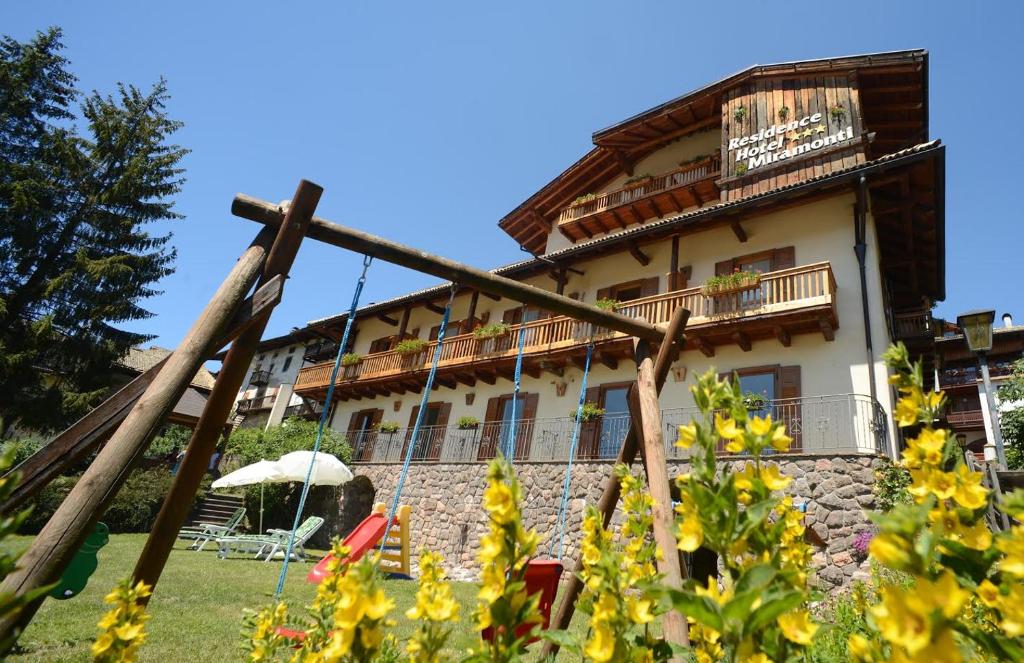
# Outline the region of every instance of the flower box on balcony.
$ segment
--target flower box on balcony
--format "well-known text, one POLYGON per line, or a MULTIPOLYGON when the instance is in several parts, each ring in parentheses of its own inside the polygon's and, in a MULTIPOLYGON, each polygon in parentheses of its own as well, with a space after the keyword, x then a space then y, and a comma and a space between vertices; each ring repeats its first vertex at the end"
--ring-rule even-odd
POLYGON ((395 347, 395 351, 401 355, 410 355, 417 354, 425 350, 429 343, 422 339, 406 339, 399 342, 395 347))
POLYGON ((653 176, 649 174, 645 174, 641 175, 635 176, 626 180, 622 189, 631 190, 641 188, 648 184, 653 180, 653 176))
POLYGON ((485 325, 477 328, 473 330, 473 336, 478 340, 485 340, 499 337, 509 334, 512 325, 502 322, 485 325))
POLYGON ((736 272, 731 274, 712 277, 701 285, 701 294, 707 297, 722 295, 751 289, 757 287, 761 280, 761 274, 753 272, 736 272))

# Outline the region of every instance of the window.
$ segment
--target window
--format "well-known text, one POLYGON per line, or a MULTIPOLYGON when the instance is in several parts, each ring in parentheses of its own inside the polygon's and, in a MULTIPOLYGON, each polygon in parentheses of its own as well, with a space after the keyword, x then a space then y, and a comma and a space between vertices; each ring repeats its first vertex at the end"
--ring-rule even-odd
MULTIPOLYGON (((446 402, 434 402, 428 404, 412 456, 414 460, 439 460, 444 440, 452 403, 446 402)), ((405 439, 406 448, 403 449, 402 457, 404 458, 407 446, 411 441, 412 433, 420 408, 417 404, 411 411, 405 439)))
MULTIPOLYGON (((501 396, 493 397, 488 400, 484 421, 478 455, 478 459, 481 460, 494 457, 498 451, 507 449, 512 432, 513 410, 513 394, 506 394, 501 396)), ((539 401, 539 393, 521 393, 515 405, 515 458, 519 459, 528 458, 533 435, 533 422, 535 418, 539 401)))
POLYGON ((606 411, 601 419, 601 424, 597 449, 599 458, 612 458, 616 456, 629 428, 630 422, 627 396, 631 383, 627 382, 602 385, 599 391, 599 406, 606 411))
POLYGON ((774 420, 786 423, 788 433, 794 440, 790 450, 796 451, 801 449, 802 416, 803 412, 800 370, 800 366, 787 366, 771 365, 767 366, 741 368, 719 376, 730 380, 734 373, 739 379, 741 390, 745 396, 759 396, 765 400, 764 405, 752 398, 750 413, 757 416, 771 415, 774 420))
POLYGON ((370 460, 373 455, 373 450, 376 436, 375 429, 382 419, 384 413, 383 409, 365 409, 353 413, 349 425, 347 436, 353 449, 352 458, 359 460, 370 460))
POLYGON ((290 354, 294 353, 296 348, 295 346, 291 346, 290 348, 289 346, 288 353, 290 354))
POLYGON ((289 356, 288 356, 285 361, 283 365, 282 370, 283 372, 287 372, 289 369, 292 362, 293 357, 289 356))
MULTIPOLYGON (((446 330, 446 337, 450 337, 459 334, 464 322, 463 320, 449 320, 446 330)), ((429 340, 433 341, 437 340, 440 330, 440 323, 439 325, 433 326, 430 331, 429 340)))
POLYGON ((596 299, 613 299, 622 302, 629 301, 657 294, 659 289, 659 277, 655 276, 650 278, 634 280, 613 285, 606 288, 599 289, 596 295, 596 299))
POLYGON ((526 323, 550 317, 549 313, 538 308, 530 306, 526 307, 525 314, 522 305, 517 307, 505 310, 502 317, 503 322, 509 324, 515 324, 526 323))
POLYGON ((715 264, 715 275, 724 275, 739 271, 752 271, 765 273, 795 267, 795 250, 793 246, 784 247, 736 257, 715 264))
POLYGON ((368 351, 369 354, 389 351, 391 347, 393 336, 388 336, 373 340, 370 344, 368 351))
POLYGON ((275 364, 271 363, 273 364, 270 364, 268 371, 269 374, 273 374, 275 369, 275 364))

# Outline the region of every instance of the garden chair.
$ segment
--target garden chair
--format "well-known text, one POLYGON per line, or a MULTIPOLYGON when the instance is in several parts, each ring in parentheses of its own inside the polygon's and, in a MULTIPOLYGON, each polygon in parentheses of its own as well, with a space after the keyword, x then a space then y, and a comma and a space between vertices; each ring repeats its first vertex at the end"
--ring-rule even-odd
MULTIPOLYGON (((272 559, 274 555, 287 549, 291 530, 270 529, 263 535, 236 535, 216 538, 219 548, 218 556, 223 560, 232 551, 254 553, 254 557, 258 559, 262 556, 266 562, 272 559)), ((295 531, 295 537, 292 554, 297 561, 305 561, 304 545, 324 524, 324 518, 314 516, 306 519, 295 531)))
POLYGON ((245 507, 239 507, 224 524, 199 523, 198 527, 181 529, 178 534, 178 538, 192 539, 193 543, 187 549, 199 551, 210 541, 222 537, 233 535, 244 519, 246 512, 245 507))

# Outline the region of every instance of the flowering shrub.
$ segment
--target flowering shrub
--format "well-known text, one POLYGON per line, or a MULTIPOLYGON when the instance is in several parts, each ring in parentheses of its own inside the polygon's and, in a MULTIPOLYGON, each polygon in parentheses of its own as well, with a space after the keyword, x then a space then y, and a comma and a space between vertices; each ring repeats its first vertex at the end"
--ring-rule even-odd
MULTIPOLYGON (((902 453, 902 466, 910 472, 912 504, 897 504, 889 513, 872 515, 879 532, 869 545, 871 556, 881 565, 910 577, 909 584, 884 584, 865 614, 871 637, 855 633, 848 641, 850 655, 856 661, 903 661, 1024 660, 1024 581, 1024 526, 1016 525, 1010 531, 992 534, 984 518, 993 497, 981 483, 982 473, 969 470, 951 432, 933 427, 944 405, 944 394, 924 391, 921 367, 910 363, 906 348, 901 343, 886 352, 885 361, 895 371, 890 380, 902 394, 895 412, 900 427, 919 426, 920 430, 902 453)), ((1024 493, 1017 491, 1000 507, 1015 518, 1024 517, 1024 493)))
POLYGON ((416 596, 416 604, 405 613, 407 617, 418 624, 406 648, 411 663, 432 663, 442 660, 441 652, 450 634, 448 625, 459 620, 460 607, 452 595, 450 585, 444 581, 445 573, 440 565, 442 558, 435 553, 423 550, 419 559, 420 583, 416 596))
POLYGON ((792 442, 781 422, 749 414, 738 382, 719 382, 714 371, 708 371, 690 388, 702 418, 680 427, 677 445, 692 450, 691 473, 676 478, 682 501, 676 508, 678 549, 691 553, 701 547, 717 552, 725 571, 720 582, 709 578, 705 585, 694 579, 687 580, 682 590, 666 590, 670 601, 691 622, 690 643, 697 661, 784 661, 800 656, 818 629, 804 607, 809 597, 806 572, 812 554, 804 538, 803 514, 794 507, 791 498, 777 494, 790 484, 792 478, 780 475, 778 466, 761 458, 766 449, 786 452, 792 442), (716 449, 724 441, 727 453, 744 453, 749 459, 740 471, 718 464, 716 449))
POLYGON ((862 560, 868 556, 870 543, 874 536, 874 532, 870 530, 863 530, 855 536, 852 546, 854 555, 857 559, 862 560))
POLYGON ((140 601, 150 595, 152 589, 142 581, 132 586, 130 579, 125 579, 111 592, 105 598, 105 602, 114 606, 98 623, 101 632, 92 645, 92 651, 95 663, 131 663, 137 660, 138 650, 145 640, 144 624, 150 618, 140 601))
MULTIPOLYGON (((663 611, 649 590, 658 577, 655 567, 658 549, 649 536, 653 521, 651 514, 653 502, 639 478, 630 474, 627 466, 620 465, 615 468, 621 485, 624 519, 621 530, 622 543, 614 543, 612 533, 604 529, 601 514, 594 506, 587 507, 582 526, 583 538, 581 542, 583 593, 578 604, 580 611, 590 616, 590 627, 582 653, 589 660, 601 663, 609 661, 666 661, 672 654, 671 648, 661 638, 655 638, 650 628, 655 617, 663 611)), ((560 633, 547 635, 569 651, 579 654, 582 649, 574 638, 560 633)))

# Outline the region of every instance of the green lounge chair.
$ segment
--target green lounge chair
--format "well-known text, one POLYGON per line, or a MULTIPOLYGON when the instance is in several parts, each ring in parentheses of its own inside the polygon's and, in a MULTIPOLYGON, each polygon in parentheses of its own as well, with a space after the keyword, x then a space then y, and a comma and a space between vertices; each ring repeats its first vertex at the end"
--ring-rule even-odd
POLYGON ((239 507, 224 524, 201 523, 195 528, 184 528, 179 531, 178 538, 192 539, 193 543, 189 546, 190 550, 200 551, 210 541, 222 537, 234 535, 236 530, 241 524, 244 519, 246 511, 244 507, 239 507))
MULTIPOLYGON (((216 539, 219 549, 218 556, 222 559, 226 558, 230 552, 234 551, 246 553, 255 553, 254 557, 258 559, 262 556, 266 562, 272 559, 274 555, 287 549, 291 531, 287 530, 271 529, 262 535, 239 535, 220 537, 216 539)), ((320 528, 325 523, 323 518, 314 516, 306 519, 295 531, 295 537, 292 554, 297 561, 305 561, 304 545, 320 528)))

